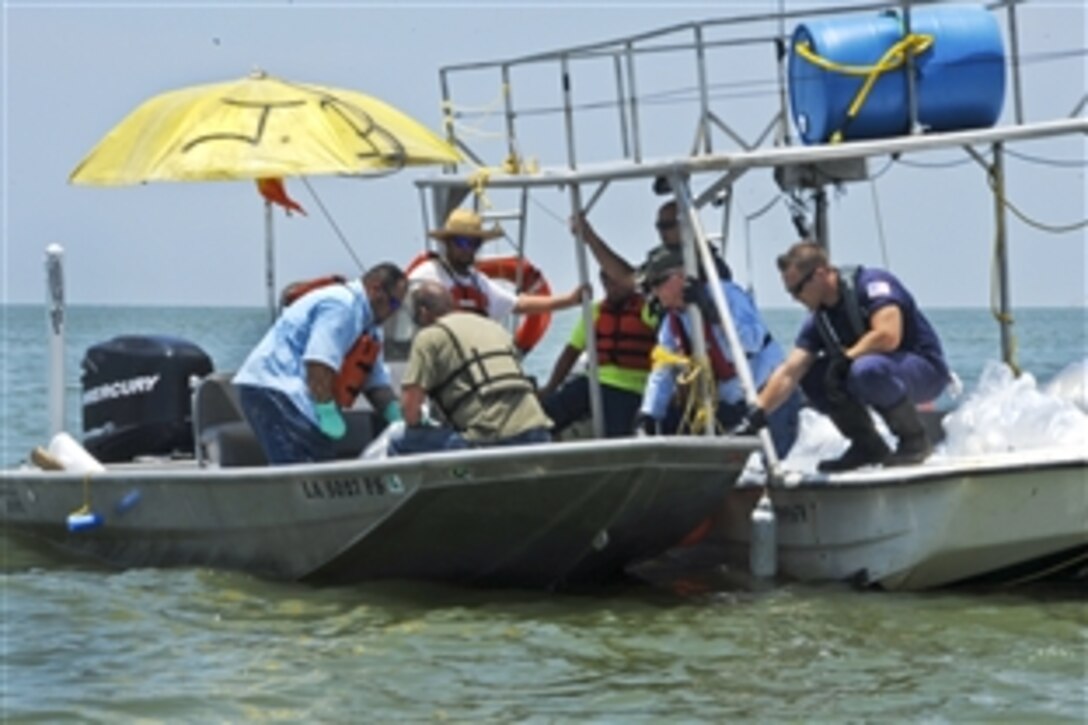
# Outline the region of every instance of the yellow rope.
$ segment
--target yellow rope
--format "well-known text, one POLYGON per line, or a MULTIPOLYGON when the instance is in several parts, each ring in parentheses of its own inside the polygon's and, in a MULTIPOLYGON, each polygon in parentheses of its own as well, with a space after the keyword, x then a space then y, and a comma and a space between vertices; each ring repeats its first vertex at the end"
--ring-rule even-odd
MULTIPOLYGON (((484 209, 490 209, 494 206, 485 192, 493 173, 502 173, 510 175, 526 174, 533 175, 539 173, 539 162, 534 158, 523 158, 514 151, 509 154, 498 166, 481 166, 469 160, 474 169, 468 178, 468 183, 472 191, 484 209)), ((509 84, 503 84, 498 97, 484 106, 473 109, 463 106, 456 106, 450 101, 443 102, 442 107, 448 135, 453 135, 453 128, 457 128, 474 133, 478 136, 499 137, 501 133, 490 133, 461 122, 453 122, 455 111, 465 112, 472 109, 478 112, 489 112, 497 108, 510 93, 509 84)))
POLYGON ((933 35, 912 34, 902 38, 888 49, 876 64, 867 66, 840 64, 817 55, 807 42, 799 43, 795 49, 798 55, 815 66, 827 71, 847 75, 865 77, 865 81, 855 96, 848 110, 842 127, 834 132, 830 139, 831 144, 842 142, 844 128, 857 116, 873 87, 881 75, 898 69, 905 64, 908 50, 913 55, 917 56, 929 49, 934 41, 933 35))
POLYGON ((71 515, 86 515, 92 513, 90 495, 90 474, 86 473, 83 479, 83 505, 79 508, 71 512, 71 515))
POLYGON ((688 433, 699 435, 712 427, 716 434, 722 432, 716 418, 717 392, 717 385, 709 357, 695 358, 673 352, 659 345, 651 351, 652 366, 655 370, 664 367, 681 367, 677 380, 679 385, 687 388, 685 408, 678 430, 679 434, 688 433), (711 401, 709 405, 705 401, 711 401))

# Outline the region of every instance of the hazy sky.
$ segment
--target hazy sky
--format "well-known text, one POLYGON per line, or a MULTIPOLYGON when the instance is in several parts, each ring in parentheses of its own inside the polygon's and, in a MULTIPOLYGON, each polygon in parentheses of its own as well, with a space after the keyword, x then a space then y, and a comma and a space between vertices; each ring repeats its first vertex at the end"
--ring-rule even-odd
MULTIPOLYGON (((351 88, 382 98, 436 129, 440 124, 439 65, 511 57, 643 31, 671 23, 774 9, 771 2, 655 3, 312 3, 301 0, 277 3, 3 2, 3 226, 0 301, 35 304, 44 298, 44 247, 58 241, 66 250, 67 295, 70 303, 264 305, 263 206, 251 182, 164 183, 135 187, 98 188, 68 185, 69 172, 112 126, 144 100, 164 90, 243 77, 254 66, 289 79, 351 88)), ((832 195, 832 248, 835 261, 890 265, 928 306, 988 306, 995 211, 981 169, 957 150, 908 157, 887 169, 874 183, 881 216, 873 214, 874 187, 862 182, 832 195)), ((414 170, 378 180, 313 179, 312 184, 363 262, 406 262, 424 247, 419 195, 411 180, 429 171, 414 170)), ((1085 92, 1086 11, 1083 0, 1029 2, 1019 10, 1028 121, 1068 116, 1085 92)), ((1027 214, 1049 224, 1068 224, 1086 218, 1086 139, 1011 144, 1007 196, 1027 214)), ((1056 235, 1036 231, 1009 215, 1013 305, 1080 306, 1086 305, 1086 232, 1056 235)), ((777 193, 768 171, 757 171, 738 184, 727 253, 741 283, 753 283, 761 305, 792 306, 780 287, 773 259, 796 238, 783 204, 750 223, 744 221, 777 193)), ((775 77, 767 46, 756 49, 711 53, 708 63, 716 113, 749 139, 763 130, 778 99, 765 83, 775 77)), ((693 61, 663 55, 640 58, 637 69, 640 90, 654 96, 643 117, 647 157, 687 153, 695 136, 694 106, 670 103, 666 90, 695 84, 693 61)), ((307 217, 276 217, 278 281, 335 272, 355 273, 354 264, 302 183, 290 179, 287 189, 311 214, 307 217)), ((641 181, 610 187, 590 216, 600 233, 631 257, 641 258, 656 238, 651 222, 660 199, 641 181)), ((529 255, 562 291, 575 284, 567 193, 547 190, 530 205, 529 255)), ((606 106, 578 112, 579 159, 587 163, 619 156, 617 112, 606 106)), ((561 116, 527 115, 519 120, 523 152, 551 164, 565 160, 561 116)), ((514 101, 537 109, 559 104, 558 68, 552 66, 514 75, 514 101)), ((613 66, 608 62, 574 67, 574 102, 591 105, 613 99, 613 66)), ((454 81, 454 99, 464 105, 485 108, 499 99, 499 74, 476 73, 454 81)), ((502 160, 502 147, 487 135, 503 131, 500 114, 472 120, 491 164, 502 160)), ((702 214, 709 227, 721 225, 717 211, 702 214)), ((716 149, 729 149, 733 142, 718 134, 716 149)), ((869 172, 883 172, 887 160, 875 159, 869 172)), ((512 201, 495 194, 496 207, 510 208, 512 201)), ((1012 120, 1011 92, 1002 122, 1012 120)))

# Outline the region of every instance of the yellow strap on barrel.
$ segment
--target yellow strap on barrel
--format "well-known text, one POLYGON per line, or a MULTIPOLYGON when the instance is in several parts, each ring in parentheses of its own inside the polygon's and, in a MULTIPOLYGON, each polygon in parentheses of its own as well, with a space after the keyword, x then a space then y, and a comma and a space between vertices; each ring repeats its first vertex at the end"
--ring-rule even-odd
POLYGON ((855 96, 847 112, 846 119, 841 128, 833 133, 830 139, 831 144, 842 142, 843 128, 857 116, 876 82, 882 74, 896 70, 905 64, 908 50, 913 55, 917 56, 928 50, 934 44, 934 36, 913 33, 907 35, 891 46, 875 65, 861 66, 840 64, 817 55, 811 48, 808 42, 799 43, 795 48, 797 54, 805 60, 826 71, 846 75, 865 77, 865 81, 855 96))

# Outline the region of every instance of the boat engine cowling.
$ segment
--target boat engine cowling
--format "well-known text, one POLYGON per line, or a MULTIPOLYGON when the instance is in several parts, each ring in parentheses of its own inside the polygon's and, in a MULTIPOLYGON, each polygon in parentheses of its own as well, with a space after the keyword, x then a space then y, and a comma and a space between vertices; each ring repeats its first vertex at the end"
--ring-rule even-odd
POLYGON ((119 336, 88 348, 82 363, 82 408, 84 447, 99 460, 105 462, 127 461, 143 455, 191 455, 193 451, 191 378, 209 375, 213 368, 211 359, 200 347, 184 339, 166 336, 119 336))

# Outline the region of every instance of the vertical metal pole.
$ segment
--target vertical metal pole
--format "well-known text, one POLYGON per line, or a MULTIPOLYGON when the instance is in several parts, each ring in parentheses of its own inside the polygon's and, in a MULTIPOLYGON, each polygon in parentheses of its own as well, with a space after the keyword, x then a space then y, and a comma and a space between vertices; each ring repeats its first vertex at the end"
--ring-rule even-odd
POLYGON ((705 49, 703 41, 703 30, 701 25, 696 25, 694 29, 700 101, 700 132, 703 142, 702 148, 705 154, 712 153, 710 117, 705 56, 705 49))
POLYGON ((46 248, 47 316, 50 343, 49 360, 49 374, 47 383, 48 395, 49 430, 51 438, 65 429, 65 363, 64 359, 65 337, 64 333, 65 317, 65 302, 63 272, 63 248, 58 244, 53 243, 46 248))
MULTIPOLYGON (((750 365, 740 340, 727 299, 723 292, 721 281, 696 209, 692 203, 690 189, 686 180, 676 175, 672 179, 679 206, 679 212, 684 215, 682 227, 686 270, 699 258, 709 281, 707 286, 718 312, 736 370, 747 400, 752 403, 756 397, 756 388, 750 365)), ((769 471, 776 473, 779 463, 769 431, 765 428, 759 433, 769 471)), ((698 351, 703 329, 701 314, 691 317, 693 328, 693 348, 698 351)), ((695 310, 698 314, 698 307, 689 304, 688 311, 695 310)), ((703 354, 706 348, 704 341, 703 354)))
MULTIPOLYGON (((453 108, 450 93, 448 76, 446 70, 440 70, 439 74, 440 78, 440 87, 442 99, 441 108, 443 119, 443 125, 445 132, 447 141, 456 148, 457 142, 455 132, 453 108)), ((446 165, 445 170, 452 170, 456 165, 446 165)))
MULTIPOLYGON (((905 69, 907 84, 909 119, 908 132, 914 134, 922 131, 918 123, 918 114, 917 93, 915 73, 915 59, 911 49, 908 45, 905 50, 906 56, 905 69)), ((911 20, 910 0, 903 0, 904 28, 904 36, 909 35, 912 29, 911 20)))
MULTIPOLYGON (((519 203, 518 235, 517 240, 517 255, 519 260, 525 260, 525 249, 527 233, 527 209, 529 188, 522 186, 519 203)), ((521 290, 524 277, 523 268, 519 265, 516 270, 514 283, 516 290, 521 290)), ((515 331, 520 323, 520 315, 510 315, 510 331, 515 331)))
POLYGON ((1023 104, 1021 86, 1020 61, 1018 30, 1016 11, 1016 2, 1011 2, 1007 5, 1010 45, 1010 64, 1012 71, 1013 90, 1015 119, 1017 124, 1024 124, 1023 104))
POLYGON ((813 199, 815 203, 815 241, 826 251, 830 253, 828 222, 828 214, 827 193, 824 186, 820 186, 813 192, 813 199))
MULTIPOLYGON (((599 364, 596 353, 596 337, 593 323, 592 304, 592 294, 582 294, 582 312, 586 335, 586 351, 588 359, 587 379, 589 383, 591 413, 594 438, 604 438, 604 429, 603 406, 598 374, 599 364)), ((567 143, 568 165, 571 170, 576 169, 577 164, 574 139, 572 95, 568 58, 565 54, 561 57, 562 92, 567 143)), ((579 235, 574 240, 580 282, 584 285, 589 283, 588 263, 585 242, 579 235)), ((582 210, 580 187, 576 184, 570 184, 571 216, 579 215, 582 210)))
POLYGON ((640 133, 637 98, 637 90, 633 48, 633 44, 629 41, 626 45, 626 59, 629 93, 629 102, 631 121, 632 137, 634 153, 634 160, 637 164, 642 162, 642 155, 640 139, 640 133))
POLYGON ((732 185, 726 187, 723 193, 725 198, 722 201, 722 215, 720 249, 723 259, 728 251, 728 243, 731 219, 732 201, 732 185))
POLYGON ((1009 298, 1007 235, 1007 217, 1005 205, 1005 183, 1003 157, 1003 143, 997 141, 993 146, 993 162, 991 170, 995 201, 995 226, 996 230, 995 251, 995 265, 997 266, 1002 358, 1015 373, 1019 374, 1019 368, 1015 357, 1011 329, 1012 321, 1009 298))
POLYGON ((790 145, 789 115, 787 103, 786 82, 786 74, 787 42, 785 36, 784 11, 784 0, 780 0, 779 4, 778 25, 778 36, 775 41, 775 48, 777 68, 777 77, 780 109, 779 114, 779 126, 778 145, 786 146, 790 145))
POLYGON ((267 302, 271 322, 275 322, 277 311, 275 288, 275 265, 274 244, 273 213, 272 202, 265 201, 265 229, 266 233, 265 246, 265 262, 266 266, 265 277, 267 292, 267 302))
POLYGON ((622 149, 624 158, 630 158, 630 145, 629 132, 627 120, 626 98, 624 89, 622 61, 617 53, 613 58, 616 81, 617 97, 617 108, 619 116, 622 149))
MULTIPOLYGON (((687 185, 689 180, 679 174, 674 174, 670 179, 678 204, 678 213, 681 224, 681 239, 683 251, 685 278, 698 280, 698 253, 695 237, 698 226, 697 213, 691 204, 691 197, 687 185)), ((713 343, 706 340, 704 333, 705 328, 703 315, 698 305, 691 303, 686 306, 686 313, 691 323, 691 335, 693 358, 698 361, 708 361, 708 345, 713 343)), ((708 423, 703 433, 706 437, 715 435, 715 409, 717 394, 717 381, 712 386, 714 398, 700 401, 702 411, 708 423)))
POLYGON ((505 64, 501 66, 502 88, 502 93, 504 101, 506 127, 507 135, 508 157, 520 167, 520 157, 516 141, 515 127, 514 122, 515 118, 512 101, 512 92, 510 82, 509 66, 505 64))

